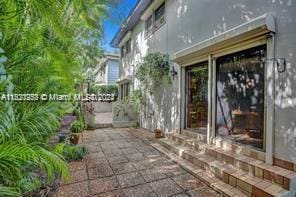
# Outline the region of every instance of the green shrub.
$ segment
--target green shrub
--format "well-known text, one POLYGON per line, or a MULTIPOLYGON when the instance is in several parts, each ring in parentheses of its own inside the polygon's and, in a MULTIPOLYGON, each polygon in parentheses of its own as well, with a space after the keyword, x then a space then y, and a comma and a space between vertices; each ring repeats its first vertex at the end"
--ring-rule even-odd
POLYGON ((143 96, 141 90, 135 90, 131 92, 130 95, 129 95, 123 99, 123 102, 127 104, 130 103, 132 103, 137 109, 137 111, 141 103, 142 104, 143 102, 143 96))
POLYGON ((167 79, 168 82, 171 83, 170 74, 170 65, 168 59, 168 55, 160 53, 161 52, 155 52, 157 53, 152 53, 148 54, 144 57, 142 62, 137 66, 136 74, 136 78, 140 81, 144 88, 149 90, 152 91, 159 86, 162 80, 163 79, 167 79))
POLYGON ((84 122, 80 119, 78 120, 77 120, 71 124, 70 131, 73 133, 79 133, 83 131, 85 127, 84 122))
POLYGON ((61 143, 56 146, 55 151, 63 156, 65 160, 69 162, 70 161, 74 161, 83 159, 86 154, 87 154, 87 149, 86 151, 85 147, 76 146, 74 145, 61 143))
POLYGON ((118 86, 116 85, 103 85, 99 86, 93 86, 91 89, 91 93, 98 94, 114 94, 116 97, 118 94, 118 86))
POLYGON ((76 116, 80 116, 81 114, 80 108, 76 107, 75 107, 73 111, 73 115, 76 116))

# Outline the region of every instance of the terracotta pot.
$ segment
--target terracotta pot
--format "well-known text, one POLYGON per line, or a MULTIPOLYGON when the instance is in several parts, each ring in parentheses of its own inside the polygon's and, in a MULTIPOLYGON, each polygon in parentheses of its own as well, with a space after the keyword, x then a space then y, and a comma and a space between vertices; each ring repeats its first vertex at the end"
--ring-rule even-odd
POLYGON ((71 134, 70 139, 70 141, 71 143, 76 145, 77 144, 78 144, 80 136, 80 134, 71 134))
POLYGON ((162 132, 160 129, 156 129, 154 130, 155 136, 155 138, 162 138, 163 137, 162 132))

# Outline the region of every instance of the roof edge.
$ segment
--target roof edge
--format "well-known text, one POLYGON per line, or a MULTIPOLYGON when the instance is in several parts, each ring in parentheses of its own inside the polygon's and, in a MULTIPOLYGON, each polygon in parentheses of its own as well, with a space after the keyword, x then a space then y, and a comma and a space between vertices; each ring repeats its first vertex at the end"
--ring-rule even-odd
POLYGON ((110 43, 110 46, 116 48, 118 48, 118 46, 124 35, 129 31, 134 28, 140 19, 143 12, 150 4, 153 0, 138 0, 138 1, 136 4, 130 12, 122 24, 126 24, 122 27, 120 27, 110 43))

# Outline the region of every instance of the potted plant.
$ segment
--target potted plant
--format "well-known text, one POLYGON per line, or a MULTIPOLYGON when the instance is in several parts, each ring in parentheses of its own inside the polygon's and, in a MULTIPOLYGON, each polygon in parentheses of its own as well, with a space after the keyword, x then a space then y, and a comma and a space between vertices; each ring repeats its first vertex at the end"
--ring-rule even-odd
POLYGON ((155 135, 155 138, 162 138, 163 136, 163 134, 161 130, 159 129, 155 129, 154 131, 155 135))
POLYGON ((70 132, 71 130, 70 141, 73 144, 78 144, 80 136, 80 134, 84 128, 84 122, 83 124, 82 120, 77 120, 71 125, 70 132))

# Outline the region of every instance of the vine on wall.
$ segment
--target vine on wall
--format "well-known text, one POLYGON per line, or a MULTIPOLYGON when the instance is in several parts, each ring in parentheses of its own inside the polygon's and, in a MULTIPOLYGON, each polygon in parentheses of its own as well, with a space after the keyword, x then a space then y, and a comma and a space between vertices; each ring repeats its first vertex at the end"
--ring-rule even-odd
POLYGON ((171 83, 170 74, 170 67, 168 59, 168 55, 160 53, 161 52, 155 52, 157 53, 152 53, 148 54, 143 58, 143 62, 138 65, 137 67, 136 74, 136 78, 140 81, 144 88, 145 89, 147 89, 152 92, 155 89, 160 85, 163 79, 165 79, 170 83, 171 83))

